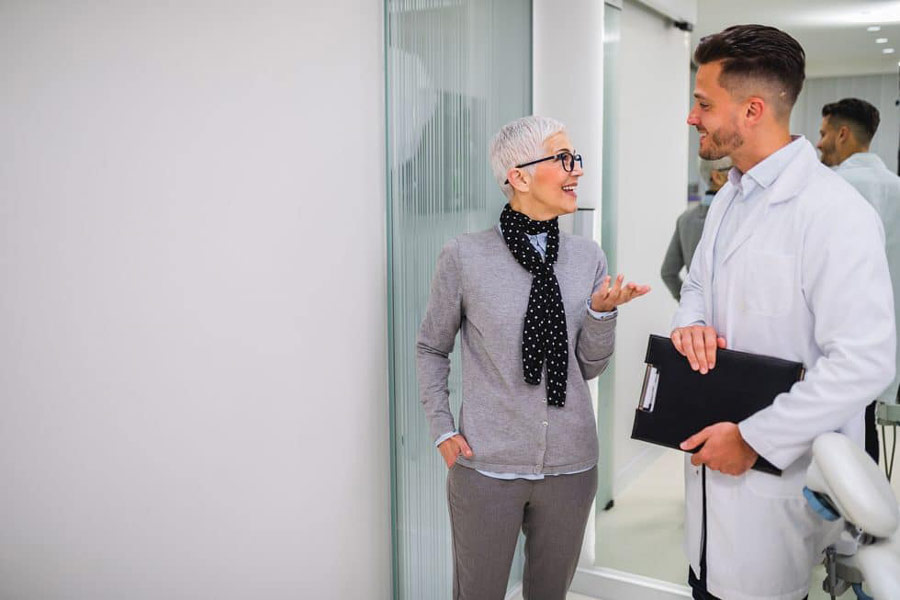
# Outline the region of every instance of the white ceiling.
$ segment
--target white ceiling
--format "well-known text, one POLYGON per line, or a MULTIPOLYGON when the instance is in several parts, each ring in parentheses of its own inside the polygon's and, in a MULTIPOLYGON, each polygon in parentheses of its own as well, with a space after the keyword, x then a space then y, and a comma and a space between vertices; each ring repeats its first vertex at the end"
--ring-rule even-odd
POLYGON ((900 0, 698 0, 698 22, 692 35, 694 47, 702 36, 720 31, 729 25, 753 23, 775 26, 789 33, 801 43, 807 55, 807 77, 839 76, 881 73, 897 73, 900 60, 900 0), (866 30, 869 25, 881 25, 881 31, 871 33, 866 30), (894 47, 895 53, 888 55, 882 54, 882 48, 894 47), (876 44, 875 40, 882 37, 888 39, 887 44, 876 44))

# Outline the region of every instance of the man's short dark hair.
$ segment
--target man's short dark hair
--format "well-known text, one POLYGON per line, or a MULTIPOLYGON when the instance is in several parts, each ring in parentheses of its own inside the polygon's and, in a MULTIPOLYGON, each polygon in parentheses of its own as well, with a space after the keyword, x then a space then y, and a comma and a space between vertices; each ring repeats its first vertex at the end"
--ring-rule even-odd
POLYGON ((802 88, 805 77, 805 53, 802 47, 793 37, 774 27, 752 24, 729 27, 719 33, 702 38, 694 54, 694 61, 699 65, 721 60, 723 66, 718 84, 732 92, 739 80, 755 79, 776 85, 779 90, 778 98, 782 104, 782 114, 789 113, 802 88))
POLYGON ((868 102, 855 98, 846 98, 837 102, 826 104, 822 109, 822 117, 829 117, 829 123, 846 124, 852 129, 858 141, 863 144, 868 145, 874 136, 880 123, 880 115, 878 109, 868 102))

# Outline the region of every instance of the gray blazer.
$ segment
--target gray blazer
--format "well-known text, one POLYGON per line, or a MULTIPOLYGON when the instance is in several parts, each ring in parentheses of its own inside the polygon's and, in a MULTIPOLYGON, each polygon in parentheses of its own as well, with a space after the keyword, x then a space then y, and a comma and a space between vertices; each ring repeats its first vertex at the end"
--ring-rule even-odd
POLYGON ((449 405, 448 379, 451 353, 457 332, 461 332, 463 387, 459 429, 474 452, 472 459, 458 458, 462 465, 493 472, 549 474, 570 472, 595 465, 598 458, 596 421, 586 381, 599 375, 606 367, 614 349, 615 316, 600 320, 587 313, 587 301, 607 273, 605 254, 595 242, 560 232, 560 252, 554 267, 564 301, 569 343, 569 368, 565 408, 550 407, 546 402, 546 370, 540 386, 524 382, 521 352, 522 334, 532 276, 514 260, 497 229, 459 236, 446 244, 440 253, 425 316, 417 340, 417 365, 420 395, 434 440, 456 429, 449 405))

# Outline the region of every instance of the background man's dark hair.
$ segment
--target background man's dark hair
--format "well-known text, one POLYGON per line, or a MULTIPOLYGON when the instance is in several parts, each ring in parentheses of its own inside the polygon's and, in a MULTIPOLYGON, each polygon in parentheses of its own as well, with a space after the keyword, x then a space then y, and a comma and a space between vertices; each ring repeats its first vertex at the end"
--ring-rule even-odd
POLYGON ((880 115, 878 109, 871 104, 863 100, 855 98, 846 98, 837 102, 826 104, 822 109, 822 117, 829 117, 829 123, 834 126, 846 125, 852 129, 855 136, 861 144, 868 146, 876 132, 880 122, 880 115))
POLYGON ((779 106, 775 107, 777 113, 784 118, 788 115, 802 88, 805 77, 805 53, 801 45, 790 35, 773 27, 750 24, 730 27, 719 33, 702 38, 694 54, 694 61, 699 65, 722 60, 722 70, 718 84, 732 93, 742 82, 751 79, 765 82, 773 86, 779 106))

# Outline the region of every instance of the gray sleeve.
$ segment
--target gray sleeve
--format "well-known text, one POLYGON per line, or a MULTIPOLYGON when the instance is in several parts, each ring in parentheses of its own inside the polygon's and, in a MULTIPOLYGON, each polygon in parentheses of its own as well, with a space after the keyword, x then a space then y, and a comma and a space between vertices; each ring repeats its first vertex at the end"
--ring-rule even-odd
POLYGON ((461 282, 457 240, 451 240, 444 247, 439 255, 424 319, 418 333, 416 351, 417 374, 420 398, 424 408, 432 439, 436 440, 443 435, 456 429, 449 404, 448 378, 450 370, 450 356, 462 317, 462 305, 461 282))
POLYGON ((672 237, 663 261, 660 272, 661 277, 664 283, 674 298, 679 302, 681 288, 683 283, 681 278, 680 273, 684 265, 683 255, 679 236, 678 225, 676 225, 675 231, 672 237))
MULTIPOLYGON (((587 380, 593 379, 602 373, 608 365, 614 350, 615 336, 616 316, 599 319, 587 313, 578 334, 575 350, 576 358, 583 376, 587 380)), ((607 265, 605 256, 602 250, 597 246, 598 259, 592 292, 598 290, 607 273, 607 265)))

